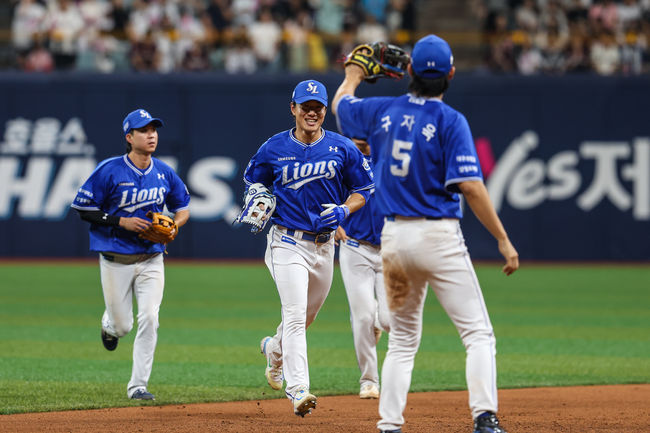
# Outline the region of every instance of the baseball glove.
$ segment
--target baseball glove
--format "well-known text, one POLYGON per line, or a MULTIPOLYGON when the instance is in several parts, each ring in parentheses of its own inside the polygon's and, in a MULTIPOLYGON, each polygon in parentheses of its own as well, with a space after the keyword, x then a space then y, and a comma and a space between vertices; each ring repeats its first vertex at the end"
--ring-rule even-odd
POLYGON ((409 54, 401 48, 384 42, 376 42, 370 45, 366 44, 359 45, 352 50, 344 60, 344 66, 351 64, 359 66, 364 70, 365 76, 364 80, 373 84, 379 78, 389 77, 390 78, 401 79, 404 75, 410 60, 409 54))
POLYGON ((139 237, 155 243, 159 243, 166 244, 174 240, 178 233, 178 228, 173 219, 161 213, 149 211, 146 216, 152 220, 152 223, 148 229, 140 233, 139 237))
POLYGON ((276 198, 262 183, 254 183, 248 189, 244 201, 244 206, 234 223, 243 223, 251 225, 251 232, 258 233, 264 229, 275 209, 276 203, 276 198))

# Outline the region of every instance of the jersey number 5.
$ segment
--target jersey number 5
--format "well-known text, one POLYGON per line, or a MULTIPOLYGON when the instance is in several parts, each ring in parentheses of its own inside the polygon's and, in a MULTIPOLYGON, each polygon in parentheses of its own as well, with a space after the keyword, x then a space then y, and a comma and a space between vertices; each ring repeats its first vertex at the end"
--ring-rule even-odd
POLYGON ((392 157, 396 160, 397 164, 390 164, 390 170, 391 174, 398 177, 405 177, 408 175, 411 158, 410 152, 413 146, 413 142, 411 142, 400 140, 394 140, 392 150, 392 157))

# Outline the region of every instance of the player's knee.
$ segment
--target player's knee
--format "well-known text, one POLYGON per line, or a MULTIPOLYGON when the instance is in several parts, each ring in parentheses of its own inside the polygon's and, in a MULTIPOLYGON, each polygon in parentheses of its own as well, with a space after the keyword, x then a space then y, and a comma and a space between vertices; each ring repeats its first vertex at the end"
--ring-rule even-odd
POLYGON ((131 321, 126 321, 118 322, 114 323, 113 327, 117 337, 121 337, 127 334, 132 330, 133 326, 133 320, 129 320, 131 321))
POLYGON ((284 333, 297 334, 295 333, 304 332, 306 325, 306 308, 302 306, 293 304, 295 305, 289 305, 283 306, 282 311, 284 333))
POLYGON ((492 328, 481 328, 479 329, 469 330, 463 333, 461 337, 464 345, 466 349, 470 349, 474 346, 494 345, 496 341, 492 328))
POLYGON ((352 319, 353 323, 356 322, 360 328, 365 329, 372 329, 375 323, 375 319, 374 314, 365 314, 355 314, 352 319))
POLYGON ((148 311, 146 310, 138 313, 138 327, 151 327, 157 330, 158 326, 158 316, 157 312, 153 311, 148 311))

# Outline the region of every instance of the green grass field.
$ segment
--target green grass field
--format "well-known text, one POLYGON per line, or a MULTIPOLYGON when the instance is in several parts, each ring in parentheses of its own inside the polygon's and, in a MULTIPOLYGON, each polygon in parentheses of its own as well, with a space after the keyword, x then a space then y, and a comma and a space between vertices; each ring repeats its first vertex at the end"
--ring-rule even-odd
MULTIPOLYGON (((500 388, 602 384, 647 383, 650 378, 650 266, 525 266, 510 278, 502 275, 498 266, 483 265, 476 267, 497 336, 499 383, 500 388)), ((126 398, 126 385, 130 377, 132 346, 135 330, 121 340, 115 353, 104 350, 99 337, 103 306, 98 264, 1 262, 0 267, 0 414, 137 405, 126 398)), ((168 261, 165 297, 161 308, 159 338, 149 390, 156 395, 155 405, 284 397, 282 391, 272 391, 264 382, 264 360, 257 347, 262 336, 272 334, 280 319, 279 297, 263 264, 196 264, 168 261)), ((318 395, 351 394, 358 392, 358 370, 352 344, 347 301, 338 269, 331 293, 314 325, 307 331, 312 389, 318 395)), ((451 390, 464 389, 464 351, 456 331, 430 291, 425 310, 424 333, 413 376, 412 391, 451 390)), ((379 345, 381 361, 385 355, 387 340, 384 336, 379 345)))

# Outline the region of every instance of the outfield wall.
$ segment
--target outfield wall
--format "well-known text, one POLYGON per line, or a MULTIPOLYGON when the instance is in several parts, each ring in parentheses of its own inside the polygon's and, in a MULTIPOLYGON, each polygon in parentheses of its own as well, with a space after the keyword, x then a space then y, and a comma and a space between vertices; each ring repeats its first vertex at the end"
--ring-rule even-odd
MULTIPOLYGON (((101 159, 124 153, 121 123, 125 113, 142 106, 165 121, 157 155, 174 165, 192 193, 191 220, 168 250, 172 256, 194 258, 262 258, 266 236, 249 234, 244 228, 233 228, 230 223, 240 205, 243 189, 242 172, 251 155, 266 138, 293 125, 288 105, 293 86, 304 78, 323 80, 332 96, 343 75, 290 76, 160 75, 56 75, 0 74, 0 203, 0 257, 89 257, 87 227, 69 207, 76 191, 101 159)), ((500 215, 524 260, 646 260, 650 258, 650 122, 647 102, 650 97, 650 77, 606 78, 592 76, 530 77, 482 76, 458 74, 444 100, 468 116, 487 178, 486 183, 500 215)), ((468 211, 462 223, 472 257, 480 259, 499 258, 495 242, 468 211)), ((404 93, 407 82, 384 82, 360 87, 359 96, 404 93)), ((334 117, 329 114, 324 126, 336 130, 334 117)))

